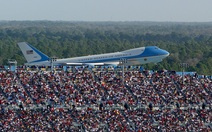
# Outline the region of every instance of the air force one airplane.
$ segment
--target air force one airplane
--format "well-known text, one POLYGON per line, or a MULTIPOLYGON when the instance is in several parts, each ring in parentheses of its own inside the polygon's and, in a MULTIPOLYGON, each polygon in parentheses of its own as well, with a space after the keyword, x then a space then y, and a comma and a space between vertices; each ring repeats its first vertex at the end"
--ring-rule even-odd
POLYGON ((119 52, 110 53, 93 55, 78 57, 71 58, 57 59, 56 61, 52 62, 51 58, 46 55, 26 42, 19 42, 18 45, 27 61, 26 65, 46 66, 50 66, 53 62, 55 66, 56 65, 67 65, 78 66, 83 65, 87 66, 104 65, 122 65, 129 66, 140 65, 148 63, 156 63, 162 61, 165 57, 169 56, 169 52, 166 51, 155 46, 151 46, 136 48, 123 51, 119 52))

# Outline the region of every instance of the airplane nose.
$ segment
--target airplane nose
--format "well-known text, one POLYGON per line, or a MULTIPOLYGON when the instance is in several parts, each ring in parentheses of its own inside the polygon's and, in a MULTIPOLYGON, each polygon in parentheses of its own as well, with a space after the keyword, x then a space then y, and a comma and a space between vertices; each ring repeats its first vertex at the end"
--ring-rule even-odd
POLYGON ((160 53, 160 55, 169 56, 170 53, 169 52, 165 50, 161 50, 160 53))
POLYGON ((164 50, 164 55, 169 56, 170 53, 168 51, 164 50))

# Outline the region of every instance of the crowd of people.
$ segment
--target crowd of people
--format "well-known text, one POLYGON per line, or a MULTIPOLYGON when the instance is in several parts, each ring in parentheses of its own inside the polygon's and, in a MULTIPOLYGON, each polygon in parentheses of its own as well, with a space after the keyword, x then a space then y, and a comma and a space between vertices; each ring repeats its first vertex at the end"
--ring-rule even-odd
POLYGON ((145 131, 169 131, 173 130, 182 131, 212 131, 212 82, 211 78, 200 78, 197 74, 193 75, 186 75, 183 77, 173 72, 163 71, 148 72, 150 71, 128 70, 124 72, 124 79, 120 70, 97 69, 92 71, 84 69, 78 69, 73 71, 46 71, 40 70, 34 71, 22 70, 18 70, 14 72, 6 70, 0 71, 0 130, 5 131, 112 131, 122 131, 120 132, 134 131, 138 132, 145 131))

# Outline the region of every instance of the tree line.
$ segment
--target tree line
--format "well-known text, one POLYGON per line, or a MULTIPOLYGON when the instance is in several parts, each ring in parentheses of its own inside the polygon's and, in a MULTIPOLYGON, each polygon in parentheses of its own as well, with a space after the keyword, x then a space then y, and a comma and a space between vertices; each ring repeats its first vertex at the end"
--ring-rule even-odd
POLYGON ((154 45, 166 50, 170 52, 170 56, 157 65, 151 64, 143 65, 147 69, 163 69, 181 71, 180 63, 188 63, 189 67, 185 70, 190 71, 196 71, 201 74, 212 75, 212 23, 185 23, 163 22, 74 22, 52 21, 0 21, 0 65, 7 65, 7 59, 14 59, 18 61, 18 65, 23 65, 26 61, 17 45, 18 42, 24 41, 28 42, 49 56, 55 56, 59 58, 63 58, 104 53, 120 51, 132 48, 154 45))

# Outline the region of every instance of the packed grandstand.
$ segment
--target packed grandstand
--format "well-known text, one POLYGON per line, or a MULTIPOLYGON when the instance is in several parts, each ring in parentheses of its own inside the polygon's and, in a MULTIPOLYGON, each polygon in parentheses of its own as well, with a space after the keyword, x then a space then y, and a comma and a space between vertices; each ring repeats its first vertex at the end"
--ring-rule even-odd
POLYGON ((117 70, 105 68, 91 71, 79 68, 74 70, 66 71, 47 71, 40 69, 34 71, 23 69, 19 69, 15 71, 6 70, 2 69, 0 73, 0 130, 5 131, 82 131, 86 132, 89 131, 124 132, 133 131, 137 132, 150 131, 212 131, 212 79, 205 76, 201 77, 196 74, 182 76, 173 72, 163 70, 151 72, 147 71, 141 71, 138 69, 131 69, 124 72, 124 85, 123 83, 121 70, 117 70))

